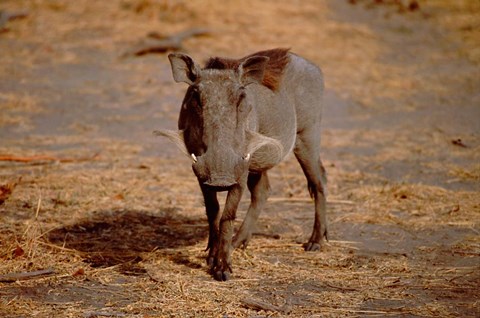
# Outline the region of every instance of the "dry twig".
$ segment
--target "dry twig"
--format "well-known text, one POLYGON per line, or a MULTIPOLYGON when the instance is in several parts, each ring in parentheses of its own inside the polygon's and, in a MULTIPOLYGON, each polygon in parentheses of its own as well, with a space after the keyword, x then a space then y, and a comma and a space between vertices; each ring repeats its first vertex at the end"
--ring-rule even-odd
POLYGON ((243 306, 249 309, 257 310, 257 311, 261 310, 279 312, 284 313, 288 313, 288 308, 274 305, 268 303, 263 301, 251 298, 246 298, 241 300, 243 306))
POLYGON ((21 280, 28 280, 51 275, 56 274, 54 270, 49 268, 49 269, 35 271, 18 273, 12 273, 8 274, 0 275, 0 282, 13 282, 21 280))
POLYGON ((177 51, 182 49, 182 42, 189 37, 193 37, 209 35, 211 33, 208 29, 196 28, 192 28, 194 29, 189 29, 170 36, 165 37, 155 32, 150 33, 147 38, 140 41, 135 47, 123 54, 123 57, 130 56, 140 56, 151 53, 164 53, 168 51, 177 51))
POLYGON ((27 17, 28 16, 28 12, 27 11, 9 12, 1 10, 0 11, 0 32, 4 31, 8 31, 8 28, 4 26, 7 24, 8 20, 9 21, 17 19, 22 19, 27 17))
POLYGON ((87 161, 96 159, 99 155, 99 153, 96 153, 92 156, 76 158, 60 158, 52 156, 41 155, 29 156, 0 155, 0 161, 6 161, 26 163, 35 162, 40 162, 47 161, 64 163, 79 162, 87 161))

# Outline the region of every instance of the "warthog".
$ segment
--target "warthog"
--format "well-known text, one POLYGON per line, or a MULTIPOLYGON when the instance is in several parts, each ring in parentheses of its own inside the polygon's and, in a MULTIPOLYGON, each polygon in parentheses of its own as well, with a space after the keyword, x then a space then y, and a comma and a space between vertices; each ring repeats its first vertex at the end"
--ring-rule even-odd
POLYGON ((229 279, 231 268, 231 257, 232 247, 246 246, 251 238, 253 229, 268 196, 269 186, 267 171, 282 161, 289 152, 293 151, 301 166, 308 182, 308 189, 315 202, 315 217, 312 235, 305 245, 305 251, 319 250, 323 238, 327 239, 325 171, 319 156, 321 110, 324 86, 322 72, 317 66, 285 49, 274 49, 255 53, 240 59, 211 58, 202 69, 189 55, 175 53, 169 55, 174 81, 189 84, 182 104, 178 122, 179 131, 163 130, 155 132, 174 141, 184 153, 191 157, 193 170, 198 180, 204 199, 209 226, 208 255, 207 262, 215 279, 223 281, 229 279), (251 201, 247 214, 237 234, 233 239, 233 223, 241 197, 246 188, 251 192, 251 201), (217 196, 218 191, 228 191, 224 208, 221 213, 217 196))

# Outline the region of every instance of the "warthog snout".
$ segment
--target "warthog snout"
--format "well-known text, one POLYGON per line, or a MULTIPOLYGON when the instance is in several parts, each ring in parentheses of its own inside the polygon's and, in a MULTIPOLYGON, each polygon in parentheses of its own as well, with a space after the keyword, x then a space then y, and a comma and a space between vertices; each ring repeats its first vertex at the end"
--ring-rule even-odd
POLYGON ((209 178, 209 180, 205 181, 204 184, 212 187, 221 188, 227 188, 237 184, 237 182, 229 177, 230 176, 218 176, 214 175, 209 178))
POLYGON ((250 155, 244 156, 240 156, 232 152, 226 153, 223 151, 220 153, 211 151, 207 151, 204 155, 198 156, 192 154, 192 158, 193 162, 192 167, 194 172, 199 180, 204 184, 212 187, 227 188, 239 183, 240 178, 244 175, 248 168, 248 162, 250 159, 250 155))

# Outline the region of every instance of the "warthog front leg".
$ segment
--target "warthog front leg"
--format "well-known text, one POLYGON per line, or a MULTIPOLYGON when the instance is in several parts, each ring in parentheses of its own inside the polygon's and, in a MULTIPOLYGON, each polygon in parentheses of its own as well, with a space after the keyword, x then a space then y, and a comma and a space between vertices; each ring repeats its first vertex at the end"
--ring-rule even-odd
POLYGON ((214 258, 217 254, 218 248, 218 239, 220 219, 221 215, 219 215, 219 205, 216 192, 206 187, 201 185, 202 192, 204 197, 204 202, 209 225, 209 235, 207 249, 209 252, 207 259, 207 264, 213 268, 214 258))
POLYGON ((235 185, 229 190, 225 204, 223 213, 219 214, 218 202, 216 197, 216 193, 204 186, 202 186, 210 229, 210 233, 208 246, 209 252, 207 262, 211 269, 212 274, 216 280, 223 281, 228 280, 232 271, 231 266, 232 239, 233 233, 233 222, 236 216, 236 212, 242 195, 243 189, 240 185, 235 185))
POLYGON ((307 129, 298 134, 294 150, 295 155, 300 164, 307 179, 309 191, 315 202, 315 216, 313 230, 310 239, 305 245, 305 251, 313 251, 321 249, 321 242, 324 238, 328 240, 327 234, 326 209, 326 175, 325 170, 320 159, 319 150, 319 134, 318 129, 307 129))
POLYGON ((258 218, 267 200, 269 192, 269 183, 267 173, 266 171, 259 173, 249 173, 247 184, 251 195, 251 202, 244 220, 233 241, 233 246, 236 248, 240 246, 246 248, 252 236, 258 218))

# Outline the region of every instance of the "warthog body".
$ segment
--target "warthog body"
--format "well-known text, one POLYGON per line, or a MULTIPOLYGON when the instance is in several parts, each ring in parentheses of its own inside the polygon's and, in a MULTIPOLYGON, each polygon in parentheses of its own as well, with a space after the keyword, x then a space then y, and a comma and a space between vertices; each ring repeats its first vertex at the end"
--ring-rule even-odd
POLYGON ((292 149, 307 179, 309 192, 315 201, 315 220, 312 234, 305 246, 306 251, 318 250, 323 239, 327 237, 325 186, 325 172, 319 154, 323 83, 323 75, 318 67, 285 49, 276 49, 255 53, 238 60, 219 58, 211 58, 203 69, 186 54, 169 54, 174 80, 189 84, 182 104, 178 124, 179 131, 162 131, 156 132, 171 139, 193 160, 192 167, 202 190, 209 224, 208 261, 215 279, 227 280, 231 272, 231 247, 247 246, 257 219, 267 199, 269 188, 267 171, 283 160, 292 149), (233 239, 233 222, 242 195, 246 188, 251 192, 251 202, 247 214, 237 234, 233 239), (217 198, 217 191, 228 191, 224 208, 222 213, 217 198))

